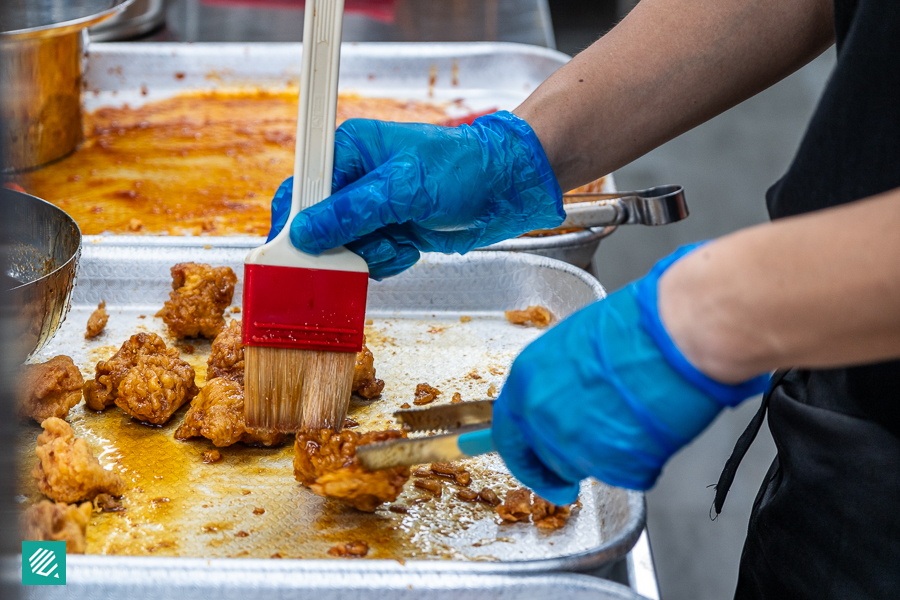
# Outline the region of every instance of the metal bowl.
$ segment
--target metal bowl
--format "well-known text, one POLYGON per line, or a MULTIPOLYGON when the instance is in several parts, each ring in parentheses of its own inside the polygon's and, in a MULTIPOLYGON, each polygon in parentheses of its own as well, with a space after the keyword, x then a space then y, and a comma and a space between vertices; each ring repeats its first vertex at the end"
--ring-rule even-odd
POLYGON ((47 202, 23 193, 0 188, 0 219, 15 226, 4 227, 2 244, 7 254, 3 283, 9 289, 16 316, 11 348, 7 349, 17 362, 23 362, 43 347, 59 329, 69 310, 82 243, 81 231, 75 221, 62 210, 47 202))

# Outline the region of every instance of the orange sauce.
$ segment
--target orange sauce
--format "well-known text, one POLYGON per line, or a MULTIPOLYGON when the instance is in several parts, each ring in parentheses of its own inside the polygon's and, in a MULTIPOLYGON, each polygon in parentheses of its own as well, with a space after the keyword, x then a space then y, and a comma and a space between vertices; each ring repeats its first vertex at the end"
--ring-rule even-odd
MULTIPOLYGON (((279 91, 241 91, 190 93, 147 104, 139 108, 101 108, 85 117, 86 142, 73 154, 44 168, 21 176, 19 182, 27 191, 62 208, 76 220, 84 234, 265 235, 270 227, 270 201, 280 183, 293 173, 297 103, 297 90, 279 91)), ((337 124, 351 118, 371 118, 393 121, 439 123, 448 117, 444 107, 434 104, 341 94, 338 101, 337 124)))

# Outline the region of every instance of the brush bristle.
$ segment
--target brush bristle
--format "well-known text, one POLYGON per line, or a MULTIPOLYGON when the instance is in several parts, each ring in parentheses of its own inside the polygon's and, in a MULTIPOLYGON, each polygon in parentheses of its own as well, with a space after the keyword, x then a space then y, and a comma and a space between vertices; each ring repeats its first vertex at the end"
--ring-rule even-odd
POLYGON ((245 415, 248 427, 283 432, 326 428, 340 430, 346 414, 351 394, 356 354, 351 352, 335 352, 256 346, 245 346, 245 415))

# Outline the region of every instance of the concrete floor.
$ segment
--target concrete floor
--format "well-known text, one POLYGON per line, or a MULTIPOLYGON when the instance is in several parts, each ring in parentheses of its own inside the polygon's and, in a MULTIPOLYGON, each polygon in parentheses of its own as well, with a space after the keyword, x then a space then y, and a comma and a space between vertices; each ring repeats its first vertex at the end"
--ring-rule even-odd
MULTIPOLYGON (((668 143, 615 173, 619 189, 638 189, 666 183, 684 184, 691 216, 683 222, 659 228, 623 227, 601 245, 595 257, 595 275, 611 291, 646 273, 655 261, 687 243, 715 237, 768 220, 763 197, 766 190, 788 167, 835 60, 832 49, 800 71, 752 99, 668 143)), ((749 513, 755 495, 776 450, 766 427, 742 463, 721 516, 714 523, 708 516, 714 493, 708 486, 715 483, 736 441, 760 404, 758 397, 722 414, 705 433, 671 460, 655 488, 648 493, 649 529, 658 573, 661 595, 664 600, 720 600, 732 597, 749 513)), ((613 4, 600 2, 580 7, 578 3, 556 0, 550 2, 558 48, 571 54, 588 45, 612 23, 615 13, 613 4)))

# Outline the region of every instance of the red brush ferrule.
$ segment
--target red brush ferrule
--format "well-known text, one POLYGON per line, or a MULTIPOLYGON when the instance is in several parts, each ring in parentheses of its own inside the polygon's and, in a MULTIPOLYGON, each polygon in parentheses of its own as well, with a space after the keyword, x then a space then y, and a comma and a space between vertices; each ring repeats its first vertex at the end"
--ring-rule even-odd
POLYGON ((245 345, 304 349, 328 351, 358 352, 362 348, 368 280, 368 273, 249 264, 245 264, 243 291, 243 341, 245 345))

